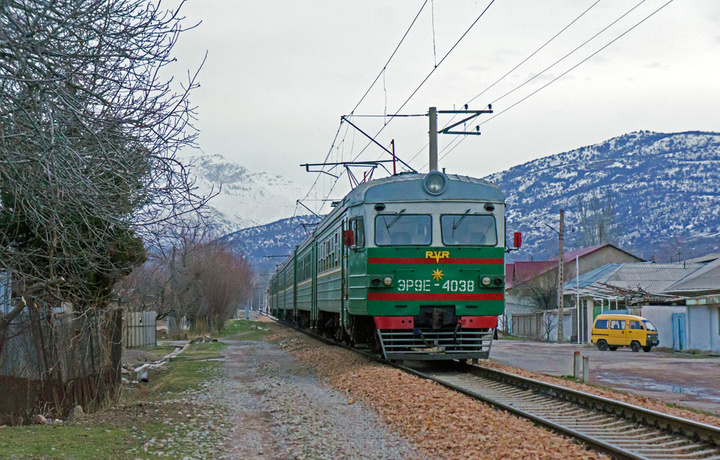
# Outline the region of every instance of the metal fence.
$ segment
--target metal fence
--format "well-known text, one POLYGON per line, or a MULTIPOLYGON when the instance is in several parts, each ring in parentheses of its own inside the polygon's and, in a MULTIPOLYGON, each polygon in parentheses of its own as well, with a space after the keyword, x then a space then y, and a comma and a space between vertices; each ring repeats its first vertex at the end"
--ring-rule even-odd
POLYGON ((127 348, 139 348, 152 347, 156 346, 156 312, 152 311, 144 312, 127 312, 125 316, 124 346, 127 348))

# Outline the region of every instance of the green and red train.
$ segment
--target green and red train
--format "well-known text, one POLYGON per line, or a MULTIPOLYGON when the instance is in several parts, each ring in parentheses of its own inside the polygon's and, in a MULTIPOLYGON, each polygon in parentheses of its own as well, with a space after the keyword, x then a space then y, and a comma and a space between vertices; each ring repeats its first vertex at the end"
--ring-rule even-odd
MULTIPOLYGON (((351 344, 363 344, 381 349, 387 360, 487 359, 499 316, 504 313, 505 198, 499 187, 480 179, 433 171, 427 174, 407 173, 362 183, 350 192, 318 225, 314 231, 277 270, 270 282, 268 294, 268 312, 280 319, 351 344)), ((514 244, 519 246, 519 234, 514 244)))

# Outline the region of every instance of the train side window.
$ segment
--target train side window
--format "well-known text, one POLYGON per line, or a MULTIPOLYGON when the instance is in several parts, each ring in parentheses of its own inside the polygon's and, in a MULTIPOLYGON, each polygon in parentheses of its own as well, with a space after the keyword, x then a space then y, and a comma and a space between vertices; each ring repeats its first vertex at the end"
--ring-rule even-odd
POLYGON ((354 237, 352 248, 364 248, 364 225, 362 216, 349 220, 349 227, 353 234, 353 239, 354 237))

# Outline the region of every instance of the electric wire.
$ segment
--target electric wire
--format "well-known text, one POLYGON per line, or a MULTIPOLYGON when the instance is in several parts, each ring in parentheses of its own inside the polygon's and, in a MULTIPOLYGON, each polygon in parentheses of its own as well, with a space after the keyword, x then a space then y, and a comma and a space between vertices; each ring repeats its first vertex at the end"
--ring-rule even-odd
MULTIPOLYGON (((668 1, 646 16, 641 20, 591 54, 556 77, 551 80, 547 83, 509 106, 480 123, 482 125, 500 116, 536 94, 564 76, 590 59, 601 52, 649 19, 673 2, 675 0, 668 0, 668 1)), ((463 138, 439 159, 442 159, 449 155, 461 143, 466 139, 463 138)))
MULTIPOLYGON (((393 51, 383 67, 371 84, 350 113, 352 115, 362 103, 375 85, 382 75, 384 80, 385 72, 388 66, 405 40, 411 30, 422 12, 426 6, 429 0, 424 0, 423 3, 393 51)), ((334 147, 343 124, 342 119, 339 126, 328 153, 324 161, 326 163, 334 147)), ((315 180, 303 199, 304 200, 311 194, 323 173, 319 172, 315 180)), ((297 204, 295 212, 297 214, 297 204)), ((343 143, 345 138, 343 137, 343 143)))
MULTIPOLYGON (((417 93, 452 52, 456 49, 459 44, 475 26, 488 10, 496 1, 492 0, 482 11, 473 22, 447 52, 415 89, 391 117, 389 122, 382 127, 372 138, 376 138, 399 113, 417 93)), ((357 155, 353 157, 352 161, 356 161, 367 149, 373 142, 368 142, 357 155)), ((341 172, 325 198, 333 191, 337 183, 345 172, 341 172)), ((427 0, 421 8, 421 10, 413 21, 413 24, 426 4, 427 0)), ((358 108, 359 103, 353 110, 351 114, 358 108)), ((361 100, 365 98, 369 90, 368 90, 361 100)), ((380 78, 381 72, 376 79, 380 78)), ((375 81, 372 86, 374 86, 375 81)))
MULTIPOLYGON (((478 94, 469 100, 465 105, 468 105, 477 99, 502 81, 537 54, 566 31, 599 3, 602 0, 597 0, 566 25, 552 37, 502 76, 492 83, 478 94)), ((424 151, 426 151, 428 144, 426 143, 419 151, 408 160, 409 164, 424 151)), ((446 124, 445 127, 449 126, 455 119, 458 115, 454 115, 446 124)))
MULTIPOLYGON (((473 22, 458 39, 436 65, 425 77, 420 83, 400 106, 393 116, 397 115, 409 102, 424 85, 440 66, 457 47, 459 44, 475 26, 495 2, 495 0, 491 0, 490 2, 482 11, 473 22)), ((364 153, 371 144, 369 141, 363 148, 353 159, 354 162, 358 157, 364 153)), ((377 137, 387 127, 386 123, 373 137, 373 138, 377 137)))
POLYGON ((385 64, 373 81, 370 86, 363 95, 360 100, 355 106, 349 114, 353 114, 364 100, 382 75, 385 71, 414 25, 427 4, 429 0, 425 0, 409 26, 399 42, 393 51, 385 64))
MULTIPOLYGON (((598 0, 588 7, 548 40, 518 64, 488 86, 474 97, 464 104, 468 105, 487 92, 514 72, 546 47, 571 27, 599 3, 603 0, 598 0)), ((407 161, 410 163, 428 148, 427 142, 420 150, 407 161)), ((446 128, 454 121, 457 115, 454 115, 445 125, 446 128)))
POLYGON ((648 0, 642 0, 619 17, 572 50, 532 77, 504 94, 491 102, 493 104, 503 99, 537 78, 551 69, 566 59, 585 46, 615 24, 624 18, 647 1, 648 0))

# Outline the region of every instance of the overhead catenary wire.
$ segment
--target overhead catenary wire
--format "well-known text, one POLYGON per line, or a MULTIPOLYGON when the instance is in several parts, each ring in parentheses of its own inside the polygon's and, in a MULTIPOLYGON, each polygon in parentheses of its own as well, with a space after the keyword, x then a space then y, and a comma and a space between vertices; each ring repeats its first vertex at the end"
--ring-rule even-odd
MULTIPOLYGON (((488 10, 495 2, 495 0, 491 0, 485 8, 481 12, 472 23, 437 63, 413 91, 396 111, 395 113, 390 116, 390 120, 372 137, 376 138, 409 102, 425 84, 440 66, 450 55, 455 50, 462 40, 466 37, 488 10)), ((350 114, 351 116, 380 77, 387 66, 384 66, 382 71, 378 75, 368 91, 366 92, 350 114)), ((369 141, 351 161, 357 160, 367 149, 373 143, 369 141)), ((345 172, 339 174, 335 182, 326 196, 327 197, 334 189, 337 183, 345 172)), ((420 13, 425 6, 427 2, 425 2, 416 16, 411 25, 415 23, 420 13)), ((403 37, 403 41, 409 30, 409 29, 403 37)), ((319 173, 315 184, 321 175, 319 173)), ((397 49, 393 53, 394 56, 397 49)))
MULTIPOLYGON (((441 65, 457 47, 460 43, 469 33, 486 13, 491 6, 495 3, 495 0, 491 0, 490 2, 477 17, 440 60, 431 70, 400 106, 393 115, 393 117, 399 114, 402 110, 424 85, 441 65)), ((368 142, 365 146, 353 159, 353 161, 363 154, 372 143, 368 142)), ((389 122, 383 126, 373 137, 377 137, 387 126, 389 122)))
MULTIPOLYGON (((464 104, 468 105, 477 99, 491 89, 510 75, 545 48, 551 43, 565 32, 597 5, 602 0, 597 0, 583 11, 548 40, 507 72, 484 89, 478 94, 464 104)), ((427 150, 428 144, 426 143, 419 151, 408 160, 409 164, 423 152, 427 150)), ((444 127, 447 127, 457 116, 453 116, 444 127)), ((455 143, 456 139, 455 137, 451 143, 455 143)))
MULTIPOLYGON (((353 114, 362 103, 380 78, 382 76, 384 80, 386 69, 403 43, 427 4, 429 0, 424 0, 424 1, 400 40, 384 65, 371 84, 349 114, 353 114)), ((337 140, 343 124, 341 120, 330 148, 324 161, 326 163, 336 145, 337 140)), ((318 173, 315 180, 303 199, 306 199, 312 192, 316 186, 322 174, 318 173)), ((297 212, 297 206, 296 204, 295 216, 297 212)), ((343 137, 343 143, 345 138, 343 137)))
MULTIPOLYGON (((622 33, 585 58, 562 73, 548 82, 509 106, 480 123, 482 125, 489 122, 507 112, 549 86, 598 54, 652 17, 673 2, 675 0, 669 0, 622 33)), ((450 150, 439 158, 442 159, 449 155, 459 145, 466 139, 464 137, 450 150)))

